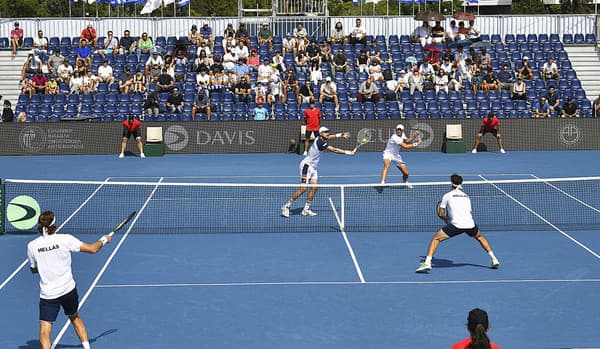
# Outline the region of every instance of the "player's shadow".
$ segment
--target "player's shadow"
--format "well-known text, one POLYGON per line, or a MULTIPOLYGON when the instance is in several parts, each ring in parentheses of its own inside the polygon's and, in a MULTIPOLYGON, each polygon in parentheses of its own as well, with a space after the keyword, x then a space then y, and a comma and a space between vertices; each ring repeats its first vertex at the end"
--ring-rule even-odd
MULTIPOLYGON (((433 258, 432 260, 432 264, 434 268, 456 268, 468 266, 490 269, 492 267, 478 264, 466 263, 455 263, 454 261, 447 259, 433 258)), ((420 256, 424 259, 426 257, 424 256, 420 256)))
MULTIPOLYGON (((37 339, 35 340, 30 340, 24 345, 19 346, 18 349, 40 349, 40 343, 37 339)), ((117 331, 117 329, 112 329, 104 332, 93 338, 90 338, 89 340, 90 344, 95 342, 102 337, 109 335, 117 331)), ((56 349, 65 348, 82 348, 81 342, 77 344, 59 344, 55 347, 56 349)))

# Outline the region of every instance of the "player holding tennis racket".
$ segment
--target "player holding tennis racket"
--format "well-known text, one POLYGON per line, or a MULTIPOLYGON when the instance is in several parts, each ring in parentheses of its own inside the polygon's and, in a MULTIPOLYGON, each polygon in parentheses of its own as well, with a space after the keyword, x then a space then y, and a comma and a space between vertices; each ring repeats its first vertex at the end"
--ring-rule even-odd
MULTIPOLYGON (((403 175, 403 181, 409 189, 413 187, 408 182, 409 172, 407 167, 400 154, 400 148, 405 149, 414 149, 422 142, 419 136, 419 131, 415 130, 414 134, 409 137, 408 138, 404 132, 404 127, 402 124, 398 124, 395 130, 395 134, 390 137, 383 153, 383 160, 384 166, 381 175, 381 184, 385 184, 385 183, 391 163, 394 162, 403 175)), ((378 192, 383 192, 383 186, 377 187, 378 192)))
MULTIPOLYGON (((347 132, 330 135, 330 130, 324 126, 319 129, 319 135, 310 148, 306 157, 301 162, 299 166, 302 186, 295 191, 287 202, 281 207, 281 215, 287 218, 290 214, 291 204, 309 189, 304 184, 309 183, 314 185, 318 184, 318 174, 317 169, 321 154, 326 150, 336 153, 354 156, 356 151, 345 150, 330 146, 326 141, 342 137, 347 139, 351 135, 347 132)), ((310 188, 305 205, 301 213, 304 216, 315 216, 318 215, 309 208, 318 189, 316 186, 310 188)))
POLYGON ((418 273, 424 273, 432 270, 432 258, 438 247, 439 243, 445 240, 464 233, 477 240, 483 249, 488 253, 491 258, 492 268, 497 269, 500 264, 493 252, 487 240, 481 233, 472 216, 471 202, 469 197, 462 190, 462 186, 463 178, 457 174, 451 175, 452 190, 443 196, 437 212, 438 217, 446 222, 446 226, 442 227, 432 238, 427 253, 425 261, 420 264, 416 271, 418 273))
POLYGON ((55 216, 51 210, 41 213, 38 219, 39 224, 38 229, 42 235, 29 243, 26 248, 31 272, 40 276, 40 290, 39 313, 40 325, 39 338, 42 349, 51 349, 51 338, 52 324, 56 319, 61 306, 71 322, 81 342, 84 349, 90 349, 87 331, 84 323, 78 313, 79 299, 76 286, 71 269, 71 252, 84 252, 94 254, 111 241, 113 233, 124 226, 133 215, 131 215, 114 230, 109 234, 103 236, 97 241, 93 243, 85 243, 70 234, 56 234, 57 228, 55 216))

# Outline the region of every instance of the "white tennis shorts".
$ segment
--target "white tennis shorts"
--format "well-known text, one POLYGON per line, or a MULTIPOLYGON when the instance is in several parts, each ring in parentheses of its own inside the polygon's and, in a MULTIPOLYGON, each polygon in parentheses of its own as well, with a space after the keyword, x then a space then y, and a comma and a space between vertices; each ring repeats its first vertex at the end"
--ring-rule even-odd
POLYGON ((318 178, 318 173, 316 168, 314 168, 306 159, 300 162, 299 169, 301 179, 301 183, 310 183, 311 180, 317 180, 318 178))
POLYGON ((406 164, 405 163, 402 158, 399 154, 394 154, 386 152, 384 152, 383 155, 383 159, 386 160, 386 159, 391 161, 397 164, 397 165, 404 164, 406 164))

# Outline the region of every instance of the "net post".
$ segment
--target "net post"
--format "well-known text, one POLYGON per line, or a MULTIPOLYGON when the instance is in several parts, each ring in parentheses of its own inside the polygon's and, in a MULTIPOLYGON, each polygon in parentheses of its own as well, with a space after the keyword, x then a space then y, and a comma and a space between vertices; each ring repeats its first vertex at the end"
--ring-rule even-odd
POLYGON ((5 230, 5 219, 6 215, 5 214, 5 186, 4 182, 1 178, 0 181, 0 235, 4 234, 5 230))
POLYGON ((343 186, 340 186, 340 192, 341 208, 340 212, 341 230, 345 232, 345 186, 341 185, 343 186))

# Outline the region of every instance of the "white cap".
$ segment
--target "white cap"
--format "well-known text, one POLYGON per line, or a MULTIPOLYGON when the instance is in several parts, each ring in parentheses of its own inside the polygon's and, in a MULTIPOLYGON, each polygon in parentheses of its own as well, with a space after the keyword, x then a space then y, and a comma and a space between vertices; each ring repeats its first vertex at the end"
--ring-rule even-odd
POLYGON ((401 124, 397 124, 396 126, 396 130, 400 129, 403 130, 404 130, 404 126, 401 124))
POLYGON ((328 82, 332 81, 331 80, 331 77, 326 77, 325 81, 326 80, 328 82))
POLYGON ((328 132, 329 132, 329 129, 326 127, 320 127, 319 129, 319 133, 328 132))
POLYGON ((529 59, 526 55, 525 57, 524 55, 523 60, 529 60, 529 59))
POLYGON ((403 74, 407 72, 405 70, 401 70, 400 73, 403 74))

